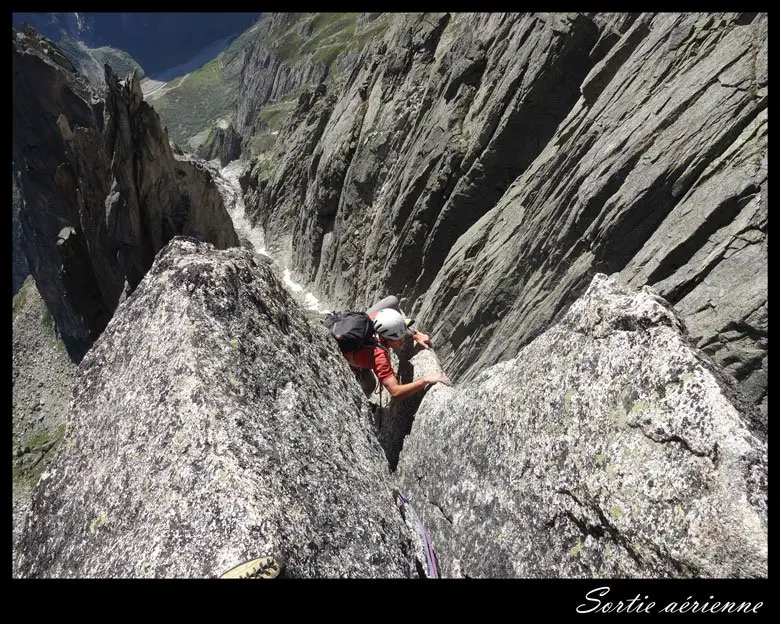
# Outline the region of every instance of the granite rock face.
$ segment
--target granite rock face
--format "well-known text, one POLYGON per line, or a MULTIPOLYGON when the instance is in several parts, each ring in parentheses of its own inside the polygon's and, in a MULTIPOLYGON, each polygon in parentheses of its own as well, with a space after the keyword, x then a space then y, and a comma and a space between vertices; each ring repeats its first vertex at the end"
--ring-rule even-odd
MULTIPOLYGON (((370 399, 377 438, 384 451, 390 470, 395 472, 406 437, 412 429, 416 413, 428 389, 404 399, 394 399, 378 385, 370 399)), ((407 339, 407 343, 398 355, 391 351, 391 363, 399 383, 403 384, 412 382, 429 374, 441 371, 441 366, 433 350, 425 350, 413 344, 412 339, 407 339)))
POLYGON ((106 65, 107 88, 104 100, 51 42, 28 29, 13 33, 13 129, 14 165, 18 168, 24 201, 20 209, 21 247, 40 292, 73 359, 78 361, 107 324, 120 299, 130 294, 151 265, 156 254, 174 235, 190 235, 223 248, 239 244, 235 232, 210 174, 201 164, 174 152, 154 110, 145 102, 135 73, 122 84, 106 65))
POLYGON ((256 117, 266 104, 278 102, 286 96, 327 81, 340 80, 339 75, 345 71, 350 71, 359 57, 357 38, 370 37, 377 14, 365 13, 354 14, 352 28, 345 28, 338 22, 350 14, 308 13, 282 13, 266 13, 254 27, 253 43, 246 54, 242 65, 236 112, 236 130, 245 139, 262 131, 262 122, 256 117))
POLYGON ((366 401, 326 329, 309 322, 265 261, 245 248, 222 251, 193 239, 176 237, 160 254, 139 287, 118 309, 111 322, 79 367, 65 438, 53 463, 41 478, 21 541, 14 574, 25 577, 214 577, 244 560, 272 553, 285 559, 290 577, 415 577, 413 540, 394 504, 386 463, 372 431, 366 401))
POLYGON ((697 344, 739 380, 745 392, 766 413, 767 365, 767 17, 766 13, 552 14, 421 14, 395 16, 384 38, 367 46, 338 90, 314 87, 300 97, 295 114, 281 131, 271 161, 258 162, 248 180, 247 209, 288 263, 325 296, 345 307, 361 307, 390 291, 440 338, 438 353, 450 376, 466 381, 496 361, 509 359, 565 313, 598 272, 618 272, 633 286, 650 285, 680 310, 697 344))
POLYGON ((32 491, 45 467, 49 464, 64 433, 66 418, 77 367, 70 360, 63 344, 56 336, 51 315, 38 292, 32 277, 28 276, 13 300, 12 347, 12 402, 13 542, 15 550, 23 525, 24 518, 29 508, 32 491))
POLYGON ((516 358, 489 367, 471 381, 452 387, 434 386, 423 399, 397 465, 403 489, 413 500, 430 532, 445 576, 548 578, 706 578, 767 576, 767 429, 758 409, 743 396, 735 381, 690 342, 683 322, 666 301, 646 286, 637 293, 598 273, 588 289, 556 324, 522 349, 516 358))
POLYGON ((257 26, 256 44, 248 51, 241 73, 236 120, 239 131, 246 132, 251 131, 255 125, 257 114, 263 106, 272 101, 278 100, 289 92, 311 83, 318 84, 327 76, 327 69, 324 64, 308 59, 302 63, 285 63, 281 55, 266 47, 263 43, 275 29, 283 28, 287 17, 284 13, 261 20, 257 26))
POLYGON ((241 154, 242 140, 241 136, 237 133, 233 125, 229 124, 226 129, 219 127, 215 129, 212 140, 207 144, 199 147, 197 151, 198 157, 207 160, 218 159, 222 167, 239 158, 241 154))
POLYGON ((14 166, 12 177, 12 288, 12 292, 15 296, 29 275, 26 259, 22 251, 21 242, 21 225, 19 219, 23 200, 16 170, 14 166))
MULTIPOLYGON (((304 90, 274 148, 239 177, 242 199, 212 169, 172 147, 153 110, 144 103, 136 75, 122 83, 107 69, 105 99, 99 98, 55 47, 29 30, 14 34, 14 166, 20 178, 19 246, 73 358, 82 360, 64 440, 37 488, 25 529, 15 541, 14 575, 29 577, 214 577, 243 560, 269 553, 285 558, 291 577, 423 577, 423 545, 408 512, 403 520, 392 501, 396 488, 409 498, 429 529, 445 577, 671 578, 767 577, 767 15, 760 13, 393 14, 380 38, 338 59, 343 78, 304 90), (391 292, 433 339, 437 352, 403 350, 394 361, 401 383, 443 367, 456 386, 437 385, 405 401, 366 402, 345 361, 313 313, 303 313, 264 259, 240 248, 221 195, 264 230, 244 238, 340 309, 361 309, 391 292)), ((259 106, 321 79, 313 54, 296 64, 282 62, 283 44, 308 33, 285 31, 274 52, 256 47, 247 56, 237 126, 218 140, 227 159, 252 132, 259 106)), ((316 18, 294 21, 291 28, 313 28, 316 18)), ((371 14, 361 14, 354 27, 370 28, 371 14)))

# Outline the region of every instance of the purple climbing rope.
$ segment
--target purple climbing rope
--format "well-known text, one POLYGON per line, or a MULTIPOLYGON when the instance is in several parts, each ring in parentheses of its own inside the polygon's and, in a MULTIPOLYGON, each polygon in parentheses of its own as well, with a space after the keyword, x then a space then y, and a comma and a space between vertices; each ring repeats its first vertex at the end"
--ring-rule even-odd
POLYGON ((400 492, 396 492, 401 501, 410 508, 417 524, 418 530, 423 538, 424 552, 426 559, 428 570, 429 578, 439 578, 439 571, 435 555, 430 537, 414 508, 408 500, 400 492))

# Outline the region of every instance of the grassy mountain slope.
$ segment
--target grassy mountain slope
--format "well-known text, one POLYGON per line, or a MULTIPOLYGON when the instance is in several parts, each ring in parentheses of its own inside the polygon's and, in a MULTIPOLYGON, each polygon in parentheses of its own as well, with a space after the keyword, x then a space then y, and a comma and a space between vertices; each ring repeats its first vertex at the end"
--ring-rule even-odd
MULTIPOLYGON (((361 49, 370 40, 388 27, 391 16, 381 15, 372 20, 364 30, 356 34, 357 13, 286 13, 282 14, 266 14, 254 25, 234 40, 222 54, 197 70, 170 82, 147 99, 159 114, 173 140, 186 149, 193 149, 209 140, 217 126, 231 120, 235 110, 241 73, 245 56, 252 46, 263 46, 286 66, 315 60, 331 66, 343 52, 361 49)), ((299 90, 287 94, 263 107, 258 114, 261 132, 250 138, 252 152, 265 152, 273 146, 275 135, 295 105, 299 90)), ((338 77, 339 71, 331 67, 328 82, 338 77)))

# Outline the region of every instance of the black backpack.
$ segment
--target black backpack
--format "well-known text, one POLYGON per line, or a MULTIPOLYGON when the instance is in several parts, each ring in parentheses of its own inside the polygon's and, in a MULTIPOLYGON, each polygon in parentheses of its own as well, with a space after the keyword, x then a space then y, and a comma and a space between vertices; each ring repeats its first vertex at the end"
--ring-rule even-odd
POLYGON ((323 322, 337 341, 342 353, 353 351, 367 345, 376 345, 374 324, 366 312, 344 311, 342 312, 332 312, 326 316, 323 322))

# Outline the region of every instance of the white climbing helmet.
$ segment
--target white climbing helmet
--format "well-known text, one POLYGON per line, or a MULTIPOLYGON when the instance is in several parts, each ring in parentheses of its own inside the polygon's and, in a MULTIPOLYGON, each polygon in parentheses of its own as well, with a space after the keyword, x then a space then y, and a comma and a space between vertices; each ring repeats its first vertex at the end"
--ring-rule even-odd
POLYGON ((379 311, 373 321, 376 332, 380 337, 390 340, 397 340, 403 338, 407 332, 407 326, 405 320, 401 314, 393 309, 387 308, 379 311))

